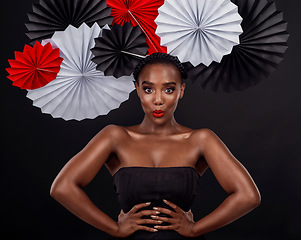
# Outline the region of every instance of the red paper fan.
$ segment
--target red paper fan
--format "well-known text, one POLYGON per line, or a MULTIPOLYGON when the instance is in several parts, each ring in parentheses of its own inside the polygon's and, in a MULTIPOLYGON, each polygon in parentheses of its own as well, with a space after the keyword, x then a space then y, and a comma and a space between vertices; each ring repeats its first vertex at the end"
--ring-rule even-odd
POLYGON ((60 70, 60 66, 63 60, 60 56, 59 49, 53 49, 50 43, 43 46, 37 41, 34 46, 25 45, 23 52, 15 52, 15 60, 8 60, 10 64, 11 68, 5 68, 9 74, 8 78, 13 81, 13 85, 21 88, 22 89, 34 89, 39 88, 44 86, 56 78, 57 75, 60 70))
POLYGON ((129 22, 134 27, 138 25, 142 31, 146 34, 146 42, 149 46, 148 53, 151 54, 155 52, 162 52, 166 53, 167 51, 166 46, 160 46, 160 37, 155 34, 155 31, 157 27, 156 23, 154 21, 158 15, 158 8, 164 4, 164 0, 107 0, 108 7, 111 7, 111 14, 114 18, 113 20, 113 24, 116 23, 122 26, 125 22, 129 22))

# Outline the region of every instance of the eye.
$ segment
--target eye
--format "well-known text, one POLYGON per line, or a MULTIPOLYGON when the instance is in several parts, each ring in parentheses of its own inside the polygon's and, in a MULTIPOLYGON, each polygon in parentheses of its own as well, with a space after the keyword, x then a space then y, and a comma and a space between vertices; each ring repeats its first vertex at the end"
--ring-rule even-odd
POLYGON ((151 93, 152 91, 153 90, 149 87, 143 87, 143 90, 147 93, 151 93))
POLYGON ((165 92, 170 93, 171 93, 176 89, 171 87, 170 88, 166 88, 165 92))

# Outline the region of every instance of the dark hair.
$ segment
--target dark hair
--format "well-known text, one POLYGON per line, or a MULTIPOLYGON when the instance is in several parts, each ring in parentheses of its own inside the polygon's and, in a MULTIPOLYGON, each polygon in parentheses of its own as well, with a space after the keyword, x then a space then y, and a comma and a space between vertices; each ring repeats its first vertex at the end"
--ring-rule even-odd
POLYGON ((184 66, 183 65, 176 56, 172 56, 172 55, 165 53, 157 52, 155 53, 154 53, 141 60, 136 66, 134 70, 133 75, 136 83, 137 82, 138 84, 138 77, 143 68, 148 64, 152 64, 159 63, 174 65, 179 71, 181 75, 182 79, 182 81, 187 78, 187 72, 184 66))

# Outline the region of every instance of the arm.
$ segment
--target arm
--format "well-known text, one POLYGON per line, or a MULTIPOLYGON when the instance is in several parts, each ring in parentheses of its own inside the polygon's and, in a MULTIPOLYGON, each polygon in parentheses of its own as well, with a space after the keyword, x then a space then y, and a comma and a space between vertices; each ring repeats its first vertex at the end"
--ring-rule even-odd
POLYGON ((116 222, 93 204, 82 188, 88 184, 96 175, 104 164, 111 153, 114 152, 116 143, 114 139, 118 139, 118 127, 113 125, 109 125, 104 128, 86 145, 84 149, 77 154, 64 166, 55 179, 51 187, 50 195, 54 198, 70 211, 86 222, 103 231, 113 236, 119 227, 116 222))
POLYGON ((253 180, 247 171, 239 161, 235 158, 224 144, 214 133, 214 132, 208 129, 203 129, 199 131, 200 151, 202 154, 211 170, 222 187, 229 195, 216 209, 206 216, 195 223, 193 227, 193 236, 199 236, 224 226, 232 222, 246 214, 258 206, 261 200, 260 194, 253 180))

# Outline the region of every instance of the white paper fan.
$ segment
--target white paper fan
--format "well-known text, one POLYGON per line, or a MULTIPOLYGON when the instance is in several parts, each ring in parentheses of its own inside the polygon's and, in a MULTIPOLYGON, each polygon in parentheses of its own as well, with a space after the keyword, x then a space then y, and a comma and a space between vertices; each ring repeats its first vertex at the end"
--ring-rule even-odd
POLYGON ((155 21, 158 26, 155 33, 161 38, 161 45, 167 46, 167 52, 178 57, 183 63, 188 61, 195 66, 201 63, 207 66, 213 61, 220 62, 223 56, 230 53, 233 47, 239 43, 239 35, 243 32, 240 24, 242 19, 238 12, 237 6, 228 0, 165 0, 164 4, 158 9, 159 14, 155 21))
POLYGON ((70 25, 65 31, 55 32, 52 38, 43 42, 43 44, 50 42, 53 47, 57 47, 61 50, 61 55, 64 59, 61 65, 61 69, 57 76, 57 78, 45 86, 34 90, 28 90, 27 97, 33 100, 33 105, 41 108, 42 112, 51 114, 54 118, 62 118, 66 120, 82 120, 87 118, 92 119, 100 115, 105 115, 110 111, 119 107, 122 102, 126 101, 129 97, 129 93, 134 90, 133 76, 123 76, 117 79, 112 76, 104 76, 103 72, 96 70, 96 64, 90 60, 94 56, 90 50, 95 45, 94 38, 101 35, 102 30, 96 23, 90 28, 84 22, 78 29, 70 25))

